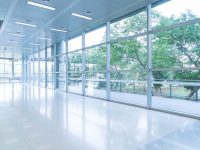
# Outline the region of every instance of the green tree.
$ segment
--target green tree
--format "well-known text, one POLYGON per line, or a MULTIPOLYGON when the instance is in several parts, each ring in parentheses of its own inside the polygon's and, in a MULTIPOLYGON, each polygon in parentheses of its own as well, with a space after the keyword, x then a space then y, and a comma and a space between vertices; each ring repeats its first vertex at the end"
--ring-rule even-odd
MULTIPOLYGON (((199 24, 195 24, 193 25, 189 25, 182 27, 168 30, 164 32, 160 32, 156 34, 155 35, 154 49, 157 53, 157 54, 153 60, 154 60, 154 65, 157 67, 191 67, 200 67, 200 31, 200 26, 199 24)), ((195 15, 193 15, 191 11, 188 11, 184 13, 179 17, 175 18, 174 16, 167 18, 161 17, 159 24, 156 28, 162 28, 163 26, 167 26, 167 25, 176 23, 183 22, 197 18, 195 15)), ((188 72, 184 71, 180 72, 181 71, 177 71, 173 73, 172 77, 175 79, 184 81, 185 80, 200 80, 200 71, 192 71, 188 72)), ((200 87, 188 86, 184 86, 186 89, 190 91, 189 95, 186 97, 191 98, 200 88, 200 87)))

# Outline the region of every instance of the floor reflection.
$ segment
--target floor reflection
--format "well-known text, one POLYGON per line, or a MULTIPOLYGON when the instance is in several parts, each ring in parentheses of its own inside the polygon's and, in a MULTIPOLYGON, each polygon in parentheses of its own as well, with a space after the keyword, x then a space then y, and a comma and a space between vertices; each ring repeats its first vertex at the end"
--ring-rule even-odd
POLYGON ((108 102, 61 92, 29 85, 27 84, 1 84, 0 87, 1 92, 0 101, 0 150, 13 149, 17 150, 42 149, 53 150, 57 149, 62 150, 70 149, 77 150, 128 150, 137 149, 141 150, 170 149, 198 149, 200 145, 200 122, 196 120, 177 116, 118 104, 108 102))

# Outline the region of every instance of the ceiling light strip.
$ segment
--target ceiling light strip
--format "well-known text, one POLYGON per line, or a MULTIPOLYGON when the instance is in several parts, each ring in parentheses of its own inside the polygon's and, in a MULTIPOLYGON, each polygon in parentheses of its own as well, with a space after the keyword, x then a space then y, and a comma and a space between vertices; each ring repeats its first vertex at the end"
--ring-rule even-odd
POLYGON ((55 9, 56 8, 45 5, 37 3, 30 1, 28 1, 27 4, 38 7, 50 10, 53 10, 54 12, 55 9))
POLYGON ((10 33, 10 32, 7 34, 11 35, 24 37, 25 35, 24 34, 14 33, 10 33))
POLYGON ((36 25, 32 24, 24 23, 20 22, 16 22, 16 24, 27 26, 34 27, 38 27, 36 25))
POLYGON ((75 13, 72 13, 72 16, 74 16, 85 19, 90 20, 94 19, 93 18, 86 16, 75 13))
POLYGON ((66 33, 68 31, 59 29, 52 28, 51 30, 54 31, 62 32, 66 33))

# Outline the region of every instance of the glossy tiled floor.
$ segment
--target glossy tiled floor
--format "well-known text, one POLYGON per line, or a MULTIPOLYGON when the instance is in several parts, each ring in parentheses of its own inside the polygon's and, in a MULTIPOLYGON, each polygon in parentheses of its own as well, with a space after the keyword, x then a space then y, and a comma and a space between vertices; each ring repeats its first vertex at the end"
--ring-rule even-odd
POLYGON ((55 92, 36 87, 31 87, 27 85, 17 84, 0 84, 0 150, 199 150, 200 146, 200 121, 168 114, 117 104, 76 95, 68 94, 61 92, 55 92))

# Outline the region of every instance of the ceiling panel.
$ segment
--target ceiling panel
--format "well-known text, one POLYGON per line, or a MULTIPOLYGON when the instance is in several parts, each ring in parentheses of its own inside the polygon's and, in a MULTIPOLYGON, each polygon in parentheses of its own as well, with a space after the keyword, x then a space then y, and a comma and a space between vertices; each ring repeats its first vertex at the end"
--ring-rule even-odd
POLYGON ((37 37, 47 37, 53 39, 46 44, 49 46, 53 43, 62 39, 70 38, 86 30, 89 30, 103 24, 107 21, 112 20, 144 7, 149 3, 155 2, 160 0, 96 0, 49 0, 49 2, 45 0, 33 0, 31 1, 54 7, 57 9, 52 11, 32 6, 27 4, 27 0, 0 0, 0 19, 8 20, 6 27, 2 34, 0 31, 0 45, 6 45, 13 46, 17 50, 24 48, 32 48, 35 50, 44 48, 45 44, 45 40, 42 40, 37 37), (71 15, 73 13, 78 13, 89 16, 93 18, 93 20, 86 20, 75 17, 71 15), (38 26, 35 28, 27 26, 22 26, 15 23, 16 21, 33 24, 38 26), (49 30, 52 28, 63 28, 67 30, 67 33, 61 33, 49 30), (14 33, 18 32, 27 36, 24 37, 19 37, 8 35, 9 32, 14 33), (31 46, 30 43, 40 43, 40 46, 31 46), (17 1, 16 6, 9 10, 9 8, 17 1), (9 40, 13 40, 19 43, 8 43, 9 40), (87 11, 93 12, 90 14, 86 14, 87 11), (6 18, 10 12, 10 17, 6 18))

